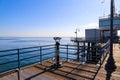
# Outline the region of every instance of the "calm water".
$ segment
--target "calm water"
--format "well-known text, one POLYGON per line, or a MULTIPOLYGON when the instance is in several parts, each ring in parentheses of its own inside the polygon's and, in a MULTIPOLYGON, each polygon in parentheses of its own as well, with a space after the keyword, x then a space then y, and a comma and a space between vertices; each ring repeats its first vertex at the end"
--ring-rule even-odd
MULTIPOLYGON (((21 48, 35 46, 44 45, 51 44, 55 44, 55 40, 54 42, 53 37, 0 37, 0 50, 12 49, 21 48)), ((70 38, 65 37, 63 38, 62 38, 60 43, 62 44, 66 44, 71 43, 70 40, 70 38)))
MULTIPOLYGON (((14 49, 21 48, 30 47, 39 46, 46 45, 55 44, 55 42, 52 37, 0 37, 0 50, 14 49)), ((16 54, 17 52, 18 51, 14 51, 10 52, 0 52, 0 55, 6 54, 15 53, 15 55, 4 57, 0 57, 0 64, 2 64, 2 63, 16 60, 15 62, 9 63, 2 65, 0 65, 0 72, 1 72, 14 68, 16 68, 18 63, 17 61, 18 57, 17 59, 18 55, 16 54)), ((28 63, 32 63, 37 62, 40 60, 40 56, 30 59, 23 60, 20 62, 20 66, 24 66, 28 64, 28 63)), ((26 58, 29 57, 36 55, 38 55, 39 52, 31 52, 33 53, 26 54, 22 54, 20 55, 20 59, 26 58)), ((64 38, 66 37, 62 38, 60 43, 63 44, 71 44, 70 39, 71 38, 64 38)), ((54 53, 52 54, 51 54, 47 56, 43 57, 43 59, 46 59, 54 56, 56 54, 54 53)), ((41 53, 46 53, 52 51, 54 52, 55 49, 52 50, 52 49, 48 51, 44 51, 41 53)))

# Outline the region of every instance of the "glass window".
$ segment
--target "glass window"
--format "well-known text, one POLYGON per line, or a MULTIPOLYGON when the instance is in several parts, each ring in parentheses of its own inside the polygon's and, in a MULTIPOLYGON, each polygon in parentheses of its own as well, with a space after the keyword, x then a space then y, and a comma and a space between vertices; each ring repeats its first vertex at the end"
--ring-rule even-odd
POLYGON ((120 20, 118 19, 119 20, 114 20, 113 23, 119 25, 120 25, 120 20))
MULTIPOLYGON (((110 20, 105 20, 103 21, 99 21, 99 26, 102 27, 106 26, 110 26, 110 20)), ((113 22, 114 25, 120 25, 120 19, 115 19, 113 22)))
POLYGON ((110 21, 108 20, 106 21, 101 21, 99 22, 99 26, 109 26, 110 25, 110 21))

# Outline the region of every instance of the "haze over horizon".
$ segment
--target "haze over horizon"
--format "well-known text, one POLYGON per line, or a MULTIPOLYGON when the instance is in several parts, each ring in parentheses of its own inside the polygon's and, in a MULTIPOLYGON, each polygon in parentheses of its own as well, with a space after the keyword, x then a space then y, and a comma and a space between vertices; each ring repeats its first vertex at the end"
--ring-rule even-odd
MULTIPOLYGON (((100 16, 107 15, 110 13, 110 0, 68 0, 0 0, 0 36, 5 37, 3 36, 8 36, 27 37, 52 37, 57 36, 66 37, 70 37, 75 36, 75 31, 77 27, 80 31, 78 32, 78 36, 82 36, 82 38, 85 34, 85 29, 92 28, 98 28, 98 21, 100 16)), ((120 11, 120 2, 119 0, 115 0, 116 10, 117 12, 120 11)))

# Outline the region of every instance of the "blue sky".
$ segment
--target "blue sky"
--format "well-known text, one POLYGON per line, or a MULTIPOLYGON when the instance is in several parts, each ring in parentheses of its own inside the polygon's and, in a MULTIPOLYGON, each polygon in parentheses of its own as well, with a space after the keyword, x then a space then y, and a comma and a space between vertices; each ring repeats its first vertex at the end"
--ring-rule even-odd
MULTIPOLYGON (((19 36, 25 37, 29 37, 52 36, 50 37, 59 36, 66 37, 66 36, 70 37, 75 36, 75 32, 74 34, 76 28, 80 29, 79 36, 84 36, 84 29, 87 28, 97 28, 98 26, 98 20, 100 16, 103 16, 103 14, 109 14, 109 6, 110 0, 105 0, 105 1, 103 4, 100 2, 104 1, 104 0, 0 0, 0 36, 16 36, 21 37, 19 36)), ((118 8, 120 3, 120 1, 119 0, 115 0, 117 1, 118 8)))

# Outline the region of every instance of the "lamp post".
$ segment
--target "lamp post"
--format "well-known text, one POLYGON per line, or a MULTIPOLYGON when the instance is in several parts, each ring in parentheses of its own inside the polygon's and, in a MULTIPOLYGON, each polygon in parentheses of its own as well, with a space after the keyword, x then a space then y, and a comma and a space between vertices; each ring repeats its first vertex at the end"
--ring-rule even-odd
POLYGON ((76 36, 76 39, 75 39, 77 43, 77 34, 79 30, 77 27, 75 32, 76 36))
POLYGON ((56 44, 55 43, 56 47, 56 57, 55 55, 56 64, 54 64, 55 69, 56 68, 59 68, 60 67, 59 58, 60 51, 59 50, 60 43, 61 37, 54 37, 53 39, 55 40, 56 44))
POLYGON ((76 36, 76 39, 75 39, 77 42, 77 28, 75 32, 76 36))
POLYGON ((110 13, 111 11, 110 20, 110 52, 108 62, 108 66, 107 67, 114 69, 117 67, 113 66, 114 62, 115 63, 113 56, 113 26, 114 14, 115 10, 114 12, 115 5, 114 7, 114 0, 111 0, 111 8, 110 13))
POLYGON ((77 59, 78 63, 80 58, 79 57, 80 52, 79 51, 79 40, 77 38, 77 34, 79 30, 77 27, 75 32, 76 36, 75 41, 77 44, 77 59))
POLYGON ((113 56, 113 25, 114 13, 114 0, 111 0, 111 9, 110 13, 111 11, 110 20, 110 56, 113 56))
POLYGON ((114 13, 114 8, 115 8, 114 4, 114 0, 111 0, 111 4, 110 7, 111 5, 110 11, 111 15, 110 16, 110 52, 109 57, 107 61, 107 65, 106 63, 105 68, 107 72, 106 76, 106 80, 110 80, 111 75, 113 71, 115 71, 116 68, 115 63, 113 56, 113 27, 114 13))

